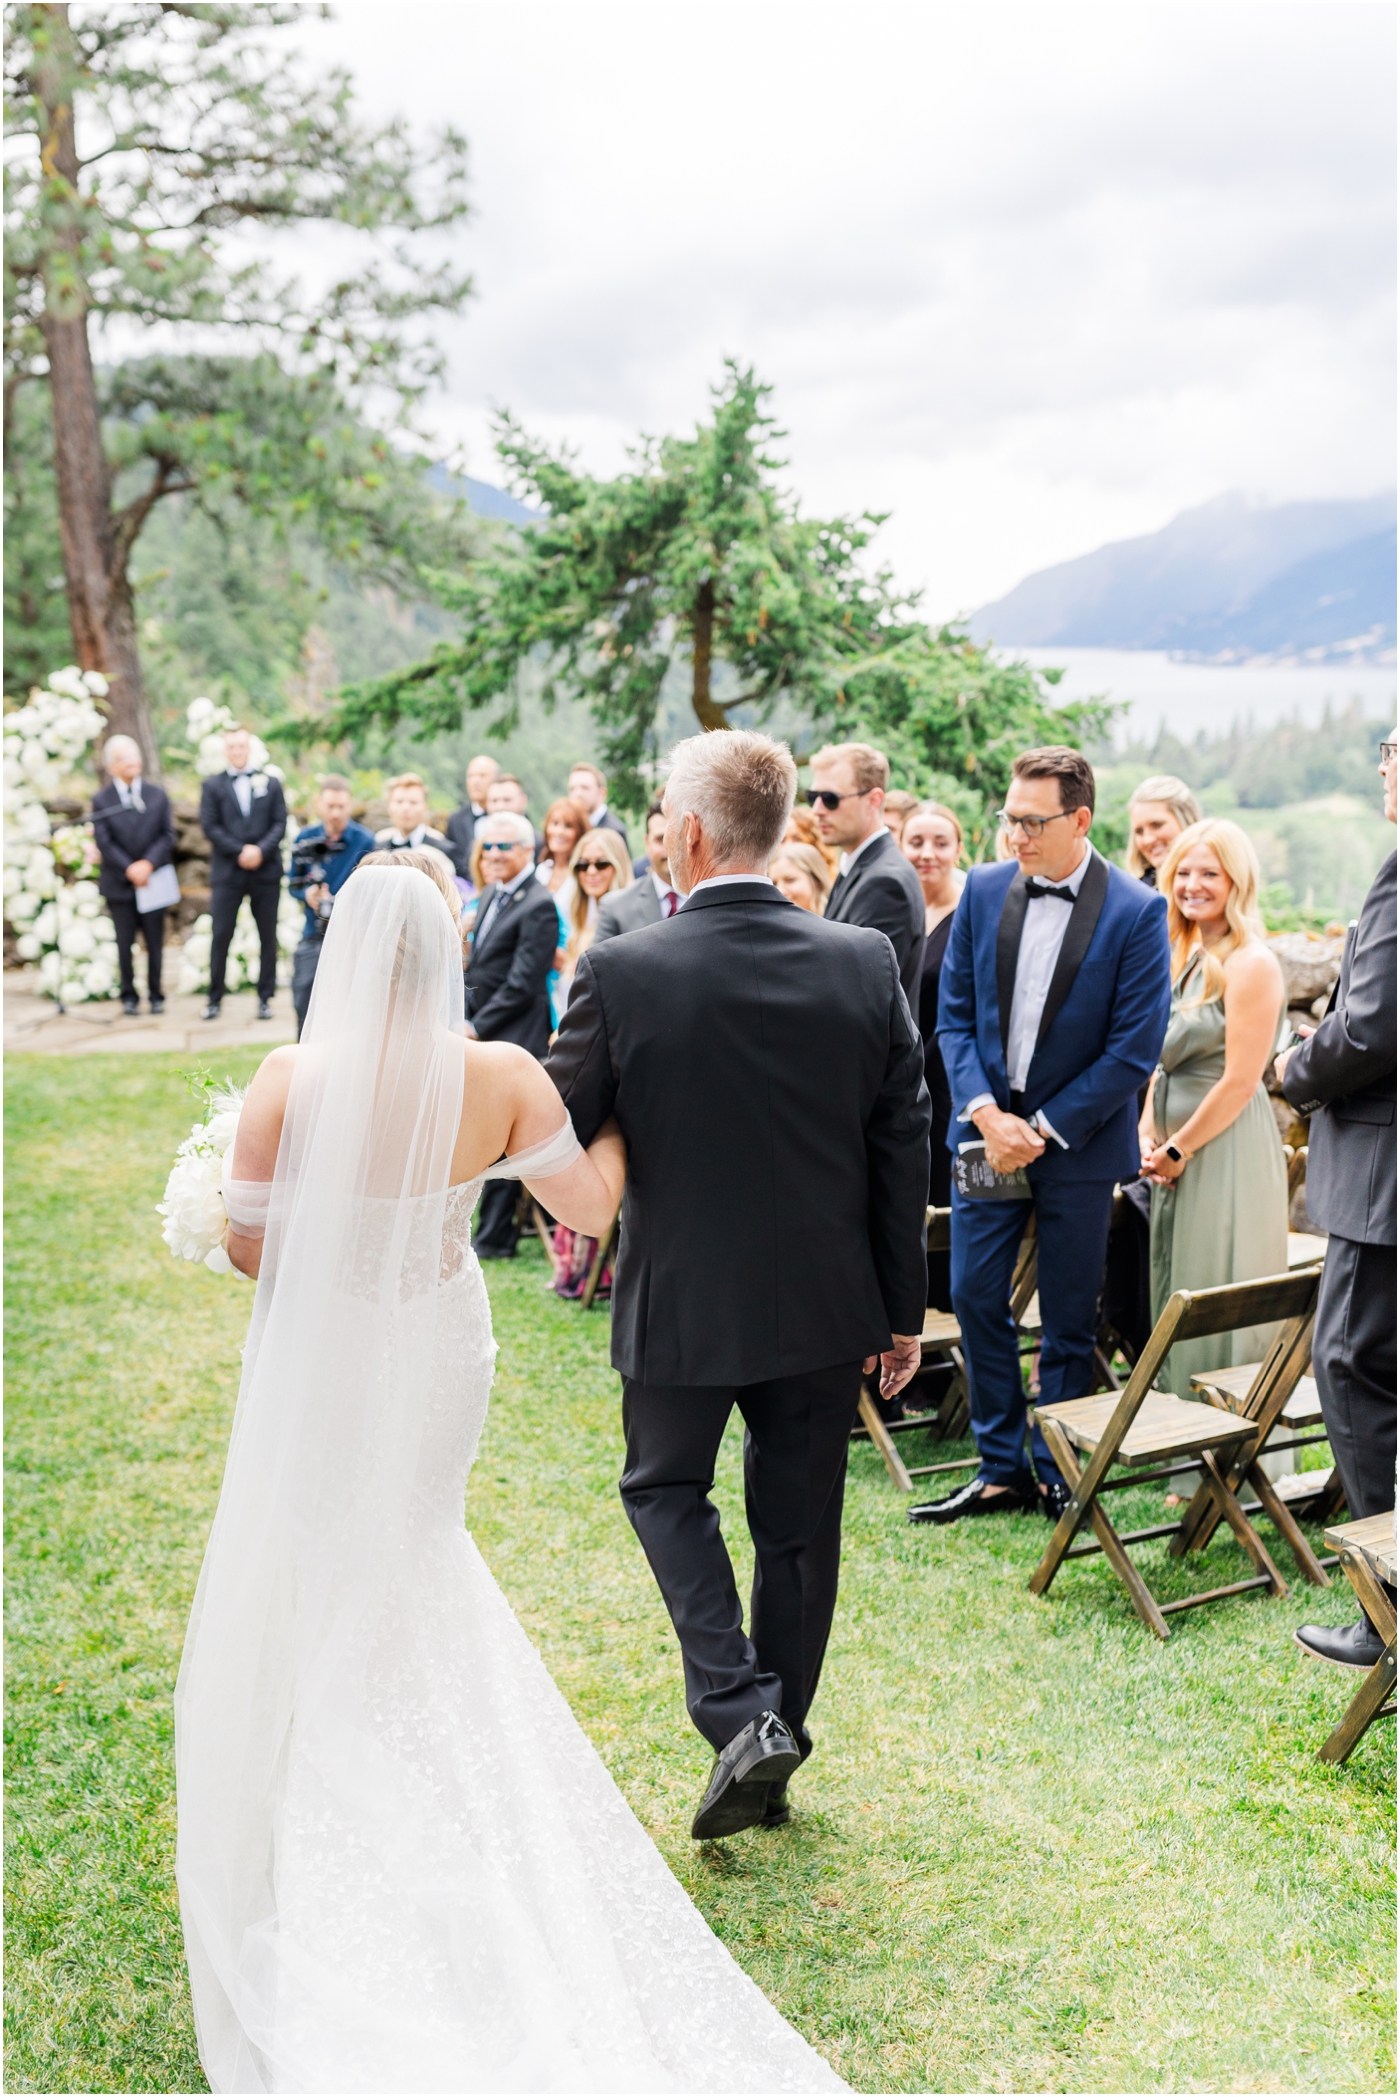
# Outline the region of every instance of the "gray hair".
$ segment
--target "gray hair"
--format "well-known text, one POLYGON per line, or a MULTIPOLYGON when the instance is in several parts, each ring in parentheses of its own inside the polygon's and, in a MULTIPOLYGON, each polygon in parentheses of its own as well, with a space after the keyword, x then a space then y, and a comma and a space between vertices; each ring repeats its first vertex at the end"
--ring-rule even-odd
POLYGON ((517 843, 529 846, 533 850, 535 842, 533 826, 526 817, 515 812, 502 810, 494 812, 482 819, 477 828, 476 836, 483 837, 489 830, 497 842, 504 835, 512 835, 517 843))
POLYGON ((762 868, 781 838, 793 808, 797 786, 795 761, 786 745, 758 732, 724 730, 692 736, 677 745, 672 755, 665 792, 668 814, 698 816, 716 861, 762 868))
POLYGON ((107 738, 103 746, 103 763, 110 768, 110 761, 113 756, 125 751, 134 751, 139 759, 142 755, 139 743, 135 738, 125 734, 116 734, 107 738))
POLYGON ((1152 802, 1167 806, 1183 831, 1202 820, 1202 812, 1194 794, 1184 782, 1174 775, 1153 775, 1139 784, 1131 794, 1128 807, 1130 833, 1126 859, 1127 871, 1140 878, 1147 864, 1131 840, 1131 811, 1137 802, 1152 802))

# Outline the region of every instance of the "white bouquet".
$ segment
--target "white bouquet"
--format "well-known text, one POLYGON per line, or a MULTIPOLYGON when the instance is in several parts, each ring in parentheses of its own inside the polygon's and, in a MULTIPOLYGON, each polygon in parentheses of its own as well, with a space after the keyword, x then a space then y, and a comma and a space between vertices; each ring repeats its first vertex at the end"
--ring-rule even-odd
POLYGON ((204 1114, 178 1148, 158 1212, 164 1219, 163 1236, 174 1257, 200 1263, 216 1274, 236 1272, 222 1243, 229 1221, 223 1188, 244 1096, 242 1091, 229 1086, 217 1087, 206 1077, 200 1083, 208 1098, 204 1114))

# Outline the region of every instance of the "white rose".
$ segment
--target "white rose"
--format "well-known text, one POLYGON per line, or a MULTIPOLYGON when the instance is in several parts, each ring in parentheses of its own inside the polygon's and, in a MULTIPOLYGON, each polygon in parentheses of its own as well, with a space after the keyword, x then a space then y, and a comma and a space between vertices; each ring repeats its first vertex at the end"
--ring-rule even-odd
POLYGON ((21 960, 33 961, 39 958, 43 950, 41 942, 31 933, 25 933, 17 939, 16 947, 21 960))

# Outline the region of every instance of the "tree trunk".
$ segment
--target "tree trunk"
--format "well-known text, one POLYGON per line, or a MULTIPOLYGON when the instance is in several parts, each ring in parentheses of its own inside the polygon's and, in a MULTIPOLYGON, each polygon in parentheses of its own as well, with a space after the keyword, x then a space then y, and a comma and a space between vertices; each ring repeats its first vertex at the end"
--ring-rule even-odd
POLYGON ((692 616, 692 649, 693 659, 692 706, 697 719, 706 733, 729 727, 725 712, 714 702, 711 691, 711 679, 715 594, 713 582, 706 580, 698 589, 692 616))
POLYGON ((102 443, 99 412, 87 330, 87 299, 82 267, 78 165, 73 114, 76 64, 66 4, 45 7, 52 29, 37 77, 44 112, 43 165, 57 192, 50 207, 51 235, 44 261, 45 309, 42 325, 48 357, 61 542, 73 643, 79 668, 101 672, 111 684, 104 705, 110 732, 132 735, 141 746, 146 777, 158 779, 160 764, 141 672, 125 551, 118 552, 112 514, 111 477, 102 443))

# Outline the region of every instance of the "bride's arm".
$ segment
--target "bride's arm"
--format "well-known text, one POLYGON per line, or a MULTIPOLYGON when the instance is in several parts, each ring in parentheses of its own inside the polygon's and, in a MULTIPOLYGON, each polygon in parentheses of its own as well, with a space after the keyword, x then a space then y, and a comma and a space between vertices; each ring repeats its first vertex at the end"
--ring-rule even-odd
MULTIPOLYGON (((626 1170, 625 1144, 615 1118, 608 1119, 586 1150, 578 1149, 560 1168, 547 1158, 540 1161, 546 1169, 538 1175, 527 1168, 519 1176, 554 1217, 573 1230, 598 1239, 606 1238, 620 1205, 626 1170)), ((507 1158, 543 1146, 568 1125, 565 1109, 553 1082, 533 1059, 522 1058, 517 1069, 518 1090, 507 1158)))
MULTIPOLYGON (((234 1146, 233 1177, 236 1181, 272 1183, 296 1051, 293 1045, 271 1051, 255 1075, 240 1112, 234 1146)), ((224 1243, 232 1265, 250 1278, 258 1276, 264 1240, 261 1235, 246 1235, 230 1223, 224 1243)))

